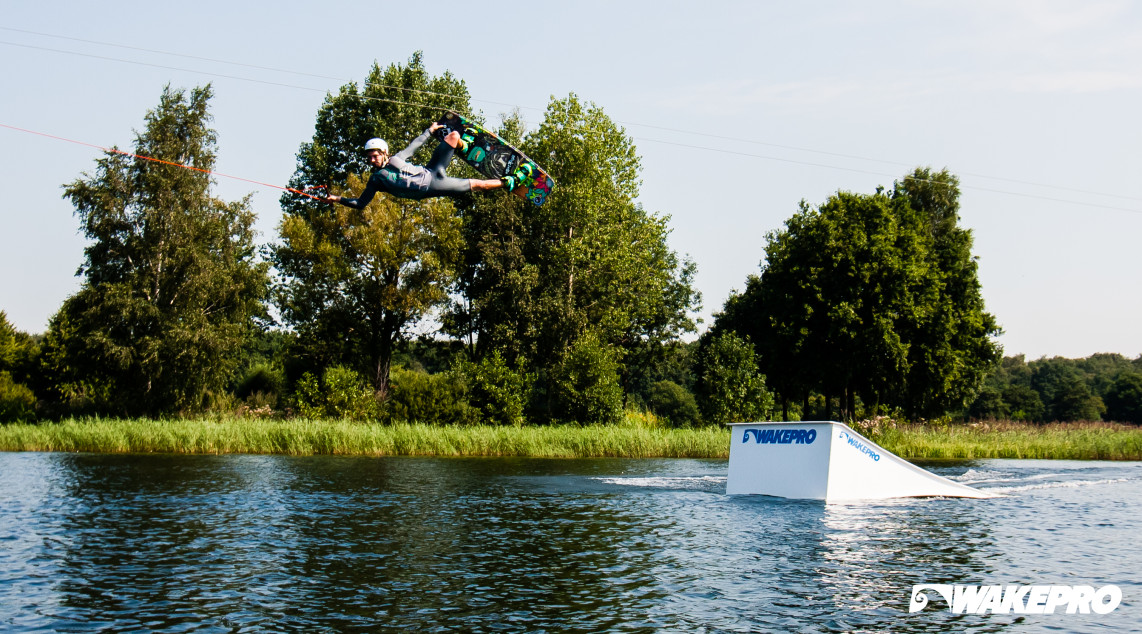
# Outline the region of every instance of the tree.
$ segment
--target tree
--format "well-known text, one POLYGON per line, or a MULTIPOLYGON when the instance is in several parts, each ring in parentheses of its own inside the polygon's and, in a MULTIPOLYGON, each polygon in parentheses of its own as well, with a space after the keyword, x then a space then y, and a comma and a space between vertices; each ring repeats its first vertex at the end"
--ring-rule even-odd
MULTIPOLYGON (((629 384, 628 362, 634 355, 645 357, 694 327, 689 314, 697 306, 698 297, 691 287, 694 264, 681 260, 667 247, 667 219, 653 215, 637 204, 639 160, 631 139, 598 107, 573 96, 550 102, 540 127, 525 137, 518 117, 507 117, 499 133, 509 140, 520 138, 523 151, 541 163, 556 179, 556 187, 544 207, 536 208, 510 197, 480 197, 465 212, 466 249, 459 287, 462 299, 446 322, 454 335, 469 341, 477 359, 497 351, 518 370, 538 375, 542 381, 555 376, 554 369, 572 362, 566 358, 586 336, 605 349, 612 348, 624 384, 629 384)), ((551 418, 562 409, 553 399, 564 391, 543 388, 539 414, 551 418)))
POLYGON ((844 417, 856 416, 858 396, 871 414, 883 406, 898 408, 913 416, 932 416, 963 408, 974 397, 988 371, 999 359, 999 349, 990 337, 998 333, 993 317, 984 312, 970 247, 970 233, 955 227, 958 192, 952 175, 918 170, 893 192, 868 195, 839 192, 815 210, 802 201, 800 211, 786 222, 785 230, 769 233, 761 274, 749 277, 744 292, 732 296, 716 318, 713 331, 733 331, 756 345, 762 369, 780 395, 785 416, 790 398, 802 397, 806 405, 814 390, 824 395, 827 417, 833 397, 839 397, 844 417))
POLYGON ((549 402, 556 405, 553 419, 560 422, 612 424, 618 422, 622 417, 623 396, 619 381, 619 364, 617 358, 618 348, 603 345, 595 336, 590 334, 577 339, 560 359, 559 363, 549 369, 549 402))
POLYGON ((946 170, 935 172, 928 168, 919 168, 895 185, 894 198, 904 199, 911 208, 920 214, 932 239, 928 282, 932 291, 924 295, 927 305, 921 308, 921 319, 904 323, 913 327, 902 336, 910 342, 904 408, 913 415, 935 416, 964 408, 979 390, 987 373, 999 363, 1002 355, 1000 346, 992 339, 1001 332, 993 315, 985 311, 978 275, 977 259, 972 254, 973 237, 970 230, 959 226, 959 180, 946 170))
POLYGON ((773 404, 773 398, 766 388, 764 375, 759 374, 753 346, 732 332, 706 335, 698 352, 698 376, 697 387, 700 407, 706 423, 729 423, 768 420, 773 404))
POLYGON ((664 418, 674 427, 687 427, 698 424, 700 420, 700 413, 695 396, 678 384, 669 380, 664 380, 653 383, 646 393, 645 399, 647 408, 655 414, 664 418))
POLYGON ((36 363, 39 351, 39 346, 32 337, 16 329, 10 324, 4 311, 0 310, 0 422, 29 419, 34 415, 36 400, 33 392, 25 383, 29 381, 31 371, 36 363))
POLYGON ((95 175, 85 174, 65 188, 65 195, 75 206, 84 233, 91 241, 79 274, 85 277, 81 290, 67 299, 53 320, 45 341, 46 355, 65 393, 70 387, 98 396, 99 407, 122 414, 157 414, 201 407, 208 393, 222 390, 236 367, 238 353, 260 315, 267 290, 267 265, 255 261, 253 217, 248 198, 228 204, 212 196, 210 171, 215 163, 216 134, 209 126, 208 104, 213 92, 208 85, 189 92, 164 88, 158 107, 145 115, 146 130, 136 134, 134 154, 184 165, 189 169, 130 156, 113 149, 97 160, 95 175))
MULTIPOLYGON (((280 227, 282 242, 271 249, 271 259, 280 274, 276 297, 284 321, 297 331, 301 354, 307 357, 313 370, 341 364, 368 375, 375 394, 382 399, 388 396, 391 364, 396 345, 407 337, 409 327, 446 303, 461 245, 461 220, 450 200, 406 201, 379 195, 364 211, 331 205, 289 192, 282 197, 284 217, 280 227)), ((374 63, 362 90, 352 83, 342 87, 338 94, 328 96, 318 113, 314 137, 298 152, 298 168, 290 183, 297 189, 328 185, 336 192, 358 192, 364 187, 366 166, 360 149, 368 138, 383 137, 396 151, 421 133, 445 108, 466 111, 469 102, 466 86, 448 73, 432 78, 425 70, 420 53, 415 53, 406 66, 392 65, 384 70, 374 63)), ((424 163, 426 157, 412 159, 424 163)))
POLYGON ((1107 419, 1112 420, 1142 424, 1142 374, 1125 371, 1116 378, 1110 388, 1104 400, 1107 408, 1107 419))
POLYGON ((34 379, 35 369, 38 362, 39 350, 39 344, 35 337, 18 330, 9 322, 5 311, 0 310, 0 371, 11 373, 13 379, 19 382, 26 383, 34 379))

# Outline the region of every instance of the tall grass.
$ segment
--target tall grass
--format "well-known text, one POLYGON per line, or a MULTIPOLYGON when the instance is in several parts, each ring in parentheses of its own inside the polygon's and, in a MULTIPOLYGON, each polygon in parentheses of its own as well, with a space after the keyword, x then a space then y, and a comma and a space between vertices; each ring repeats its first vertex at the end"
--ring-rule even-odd
MULTIPOLYGON (((379 425, 341 420, 275 419, 73 419, 57 423, 0 425, 0 451, 46 451, 116 453, 177 453, 200 454, 245 453, 305 455, 438 456, 523 456, 538 457, 727 458, 731 439, 728 429, 720 426, 690 429, 665 429, 645 420, 629 417, 625 425, 589 426, 442 426, 418 424, 379 425)), ((892 423, 857 428, 888 450, 907 459, 955 459, 1022 458, 1096 460, 1142 460, 1142 428, 1106 423, 1033 425, 1014 423, 995 423, 964 425, 915 425, 892 423)))
POLYGON ((1000 458, 1028 459, 1113 460, 1142 460, 1142 428, 1114 423, 1055 423, 1043 425, 1006 422, 993 422, 965 425, 895 425, 872 431, 870 437, 886 449, 906 459, 977 459, 1000 458))
POLYGON ((120 453, 179 453, 200 454, 245 453, 306 455, 445 456, 620 457, 727 458, 730 434, 725 428, 671 429, 630 426, 538 426, 516 427, 480 426, 432 426, 420 424, 383 425, 344 421, 291 419, 155 420, 90 419, 38 425, 16 424, 0 427, 0 450, 120 453))

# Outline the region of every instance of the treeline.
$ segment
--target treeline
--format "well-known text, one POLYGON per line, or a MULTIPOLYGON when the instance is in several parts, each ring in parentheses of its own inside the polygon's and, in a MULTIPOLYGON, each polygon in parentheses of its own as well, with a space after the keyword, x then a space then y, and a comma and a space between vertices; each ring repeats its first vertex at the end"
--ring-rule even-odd
POLYGON ((1046 358, 1026 362, 1023 356, 1006 357, 995 371, 989 375, 968 413, 971 418, 1042 422, 1060 422, 1104 420, 1142 424, 1142 356, 1130 360, 1118 354, 1097 354, 1084 359, 1046 358))
MULTIPOLYGON (((1067 411, 1069 379, 1023 381, 993 339, 1000 331, 981 300, 970 231, 958 227, 958 182, 952 174, 919 168, 888 190, 866 195, 840 192, 815 209, 804 203, 783 229, 765 235, 766 259, 701 336, 691 342, 700 297, 691 284, 697 266, 668 248, 668 221, 637 204, 640 162, 632 140, 597 106, 572 95, 550 101, 539 126, 529 131, 518 114, 506 114, 496 132, 542 163, 558 180, 553 196, 540 208, 500 192, 415 202, 379 196, 363 211, 331 205, 307 193, 359 193, 369 172, 359 148, 376 135, 398 150, 447 109, 471 112, 466 84, 449 73, 431 76, 416 53, 407 64, 374 65, 362 85, 349 84, 327 97, 317 114, 313 137, 301 146, 275 240, 256 245, 249 199, 226 203, 210 194, 217 139, 209 124, 210 86, 184 91, 166 89, 136 138, 132 153, 198 168, 194 171, 111 151, 65 189, 87 238, 80 291, 66 300, 42 336, 17 332, 0 311, 0 421, 81 415, 158 416, 213 412, 418 422, 510 424, 611 423, 633 415, 677 427, 761 419, 1006 417, 1053 421, 1067 411), (1039 396, 1037 409, 1021 390, 1025 384, 1039 396)), ((1130 388, 1137 361, 1113 377, 1085 380, 1089 396, 1083 419, 1119 416, 1142 401, 1130 388)), ((476 176, 460 161, 452 162, 453 175, 476 176)), ((426 163, 432 143, 413 162, 426 163)))

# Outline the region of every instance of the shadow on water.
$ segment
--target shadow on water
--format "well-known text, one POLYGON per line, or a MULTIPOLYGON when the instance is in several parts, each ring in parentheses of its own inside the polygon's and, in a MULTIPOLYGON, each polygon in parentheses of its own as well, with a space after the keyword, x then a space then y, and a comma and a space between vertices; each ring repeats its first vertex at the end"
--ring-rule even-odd
MULTIPOLYGON (((1131 513, 1110 500, 1074 509, 1086 499, 1063 487, 991 500, 907 500, 843 505, 724 495, 726 461, 352 458, 260 456, 120 456, 0 453, 0 628, 88 631, 97 629, 297 631, 325 630, 496 631, 990 631, 1086 627, 1091 620, 1025 622, 1012 615, 954 616, 945 608, 907 614, 911 585, 923 583, 1068 583, 1065 571, 1052 577, 1050 563, 1028 568, 1021 563, 1042 554, 1039 542, 1020 538, 1036 520, 1061 529, 1072 542, 1083 539, 1072 517, 1081 511, 1104 519, 1092 529, 1114 539, 1138 526, 1131 513)), ((1050 477, 998 464, 952 469, 1002 481, 1051 482, 1050 477)), ((1107 551, 1093 561, 1076 554, 1067 567, 1105 566, 1107 551)), ((1137 501, 1137 472, 1114 481, 1137 501)))

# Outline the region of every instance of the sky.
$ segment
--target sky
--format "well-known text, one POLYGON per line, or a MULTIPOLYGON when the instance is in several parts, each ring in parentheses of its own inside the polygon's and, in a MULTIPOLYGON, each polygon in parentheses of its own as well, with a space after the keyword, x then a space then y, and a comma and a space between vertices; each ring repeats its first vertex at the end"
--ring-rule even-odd
MULTIPOLYGON (((1007 355, 1083 357, 1102 352, 1142 356, 1142 3, 1123 1, 914 1, 538 2, 471 9, 471 3, 307 2, 250 3, 203 0, 193 3, 0 0, 0 309, 18 329, 37 334, 83 280, 76 276, 86 242, 63 186, 93 172, 102 146, 128 149, 165 87, 186 88, 212 83, 219 173, 284 186, 295 169, 298 147, 312 138, 317 112, 327 92, 364 79, 372 65, 403 64, 419 50, 431 75, 449 71, 467 83, 474 108, 493 125, 514 108, 535 128, 550 100, 573 94, 600 107, 632 137, 643 163, 639 201, 650 212, 669 218, 671 248, 695 262, 705 324, 763 263, 766 233, 781 229, 802 200, 817 206, 839 190, 870 194, 922 165, 949 170, 961 179, 961 225, 972 230, 985 304, 1004 330, 998 340, 1007 355)), ((214 192, 227 201, 250 195, 262 244, 275 240, 281 213, 275 188, 220 176, 214 192)))

